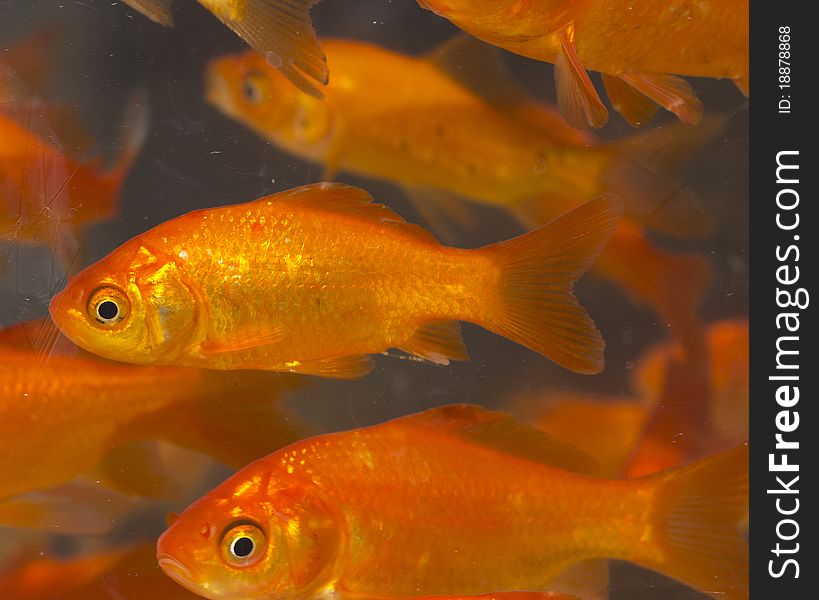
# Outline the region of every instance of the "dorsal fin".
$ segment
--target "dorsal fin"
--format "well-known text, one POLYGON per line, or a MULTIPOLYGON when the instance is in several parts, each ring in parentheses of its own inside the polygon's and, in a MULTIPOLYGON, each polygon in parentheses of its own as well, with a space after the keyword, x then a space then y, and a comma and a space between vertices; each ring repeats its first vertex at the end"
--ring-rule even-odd
POLYGON ((367 223, 398 228, 403 232, 414 237, 419 241, 439 245, 438 240, 429 232, 418 225, 409 223, 387 206, 374 203, 372 197, 363 189, 344 184, 325 182, 298 187, 259 201, 296 202, 318 210, 356 218, 367 223))
POLYGON ((456 435, 472 443, 552 467, 558 468, 581 474, 593 474, 598 469, 595 461, 587 454, 571 445, 530 426, 523 425, 507 413, 499 411, 490 411, 475 405, 460 404, 442 406, 396 420, 404 423, 446 432, 456 435))
POLYGON ((445 42, 426 54, 427 59, 445 74, 490 104, 500 107, 513 106, 531 100, 525 89, 510 73, 503 63, 498 47, 487 44, 465 33, 460 33, 450 38, 445 42))

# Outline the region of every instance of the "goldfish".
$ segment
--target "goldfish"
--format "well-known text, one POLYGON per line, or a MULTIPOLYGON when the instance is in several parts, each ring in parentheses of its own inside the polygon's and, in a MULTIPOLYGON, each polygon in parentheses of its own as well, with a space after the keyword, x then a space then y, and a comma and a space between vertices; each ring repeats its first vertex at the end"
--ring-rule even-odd
POLYGON ((401 598, 430 595, 476 595, 492 590, 543 590, 566 569, 583 560, 607 558, 626 560, 659 572, 723 600, 748 598, 748 549, 736 526, 748 502, 748 447, 744 445, 689 466, 640 479, 611 480, 590 476, 593 461, 586 455, 540 431, 519 424, 507 414, 468 405, 448 405, 378 425, 301 440, 247 466, 176 516, 156 543, 159 566, 184 587, 207 598, 319 598, 329 594, 339 598, 401 598))
MULTIPOLYGON (((197 0, 203 6, 259 53, 271 65, 278 69, 287 79, 301 90, 317 98, 322 98, 321 86, 328 84, 329 74, 325 57, 316 37, 309 11, 319 0, 197 0)), ((173 0, 124 0, 126 4, 146 15, 155 22, 168 27, 174 25, 171 7, 173 0)))
POLYGON ((94 354, 125 362, 230 369, 246 368, 285 371, 340 378, 362 377, 373 368, 371 355, 394 347, 437 364, 468 359, 457 321, 471 321, 544 355, 565 367, 585 374, 602 370, 604 340, 571 291, 574 280, 588 268, 620 219, 621 203, 616 197, 598 197, 537 230, 507 241, 471 251, 443 246, 421 226, 411 224, 383 205, 374 204, 365 190, 341 184, 319 184, 300 187, 248 203, 191 212, 138 235, 74 277, 51 301, 50 310, 54 322, 69 339, 94 354))
MULTIPOLYGON (((139 543, 63 558, 48 556, 29 557, 22 553, 0 572, 0 586, 6 600, 110 600, 112 591, 116 589, 117 597, 130 600, 144 598, 154 600, 194 600, 201 597, 182 588, 164 574, 156 564, 155 543, 139 543)), ((558 593, 514 592, 484 595, 480 600, 577 600, 576 597, 558 593)), ((458 600, 454 598, 439 599, 432 597, 423 600, 458 600)))
POLYGON ((133 367, 88 356, 44 355, 4 344, 0 348, 0 501, 21 494, 53 487, 88 472, 101 472, 112 485, 130 492, 161 494, 162 474, 152 466, 154 456, 139 443, 149 440, 164 439, 204 453, 225 464, 237 467, 297 438, 296 425, 276 401, 281 394, 297 385, 293 378, 260 377, 265 374, 230 374, 171 367, 133 367), (24 432, 26 443, 20 444, 20 432, 24 432))
MULTIPOLYGON (((76 120, 76 116, 60 111, 50 111, 48 105, 33 97, 19 98, 0 107, 0 242, 47 244, 67 272, 74 271, 79 259, 81 229, 88 224, 111 218, 116 214, 120 189, 140 150, 147 132, 147 109, 138 94, 128 111, 122 126, 126 133, 121 154, 112 168, 106 170, 101 159, 88 159, 85 153, 75 156, 64 148, 64 144, 73 145, 74 139, 58 138, 52 125, 55 117, 76 120)), ((88 140, 82 139, 79 144, 85 146, 88 140)))
POLYGON ((732 79, 745 95, 749 95, 749 0, 710 0, 672 3, 653 0, 603 0, 599 1, 539 0, 522 3, 517 0, 418 0, 420 6, 441 16, 475 37, 519 55, 554 64, 554 76, 558 105, 566 120, 575 127, 601 127, 608 120, 608 112, 586 70, 599 71, 612 106, 634 125, 645 123, 653 117, 658 105, 672 112, 685 123, 694 124, 702 117, 702 105, 688 82, 679 75, 732 79))
POLYGON ((297 90, 252 51, 213 59, 206 68, 206 97, 211 104, 277 146, 299 157, 325 165, 325 180, 340 170, 401 185, 424 218, 446 234, 447 219, 468 223, 469 216, 460 198, 510 211, 526 229, 542 225, 598 194, 613 192, 625 199, 626 216, 593 267, 593 273, 616 282, 637 304, 649 304, 682 340, 697 334, 696 311, 711 281, 711 269, 707 259, 699 254, 665 250, 649 240, 644 227, 680 238, 708 231, 707 217, 692 195, 682 190, 674 171, 722 129, 721 118, 706 119, 699 127, 670 126, 606 144, 566 125, 553 108, 535 101, 511 80, 491 47, 459 36, 422 57, 405 56, 366 42, 337 39, 322 40, 335 76, 321 102, 297 90))
POLYGON ((747 318, 736 318, 711 323, 706 327, 705 355, 690 355, 679 342, 665 342, 650 350, 637 362, 632 385, 654 408, 627 470, 628 476, 637 476, 678 465, 748 440, 749 382, 749 334, 747 318))

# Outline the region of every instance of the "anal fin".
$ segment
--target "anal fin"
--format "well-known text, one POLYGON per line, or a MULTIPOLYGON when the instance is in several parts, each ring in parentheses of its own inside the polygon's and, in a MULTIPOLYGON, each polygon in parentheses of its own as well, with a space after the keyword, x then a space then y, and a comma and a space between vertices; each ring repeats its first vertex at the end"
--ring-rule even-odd
POLYGON ((287 366, 287 370, 291 372, 330 378, 343 379, 358 379, 370 373, 374 367, 374 361, 370 355, 352 355, 346 356, 300 362, 299 361, 287 366))
POLYGON ((690 125, 696 125, 701 119, 703 112, 703 106, 690 85, 685 79, 674 75, 666 74, 638 74, 624 74, 620 76, 622 80, 664 108, 675 114, 683 122, 690 125))
POLYGON ((400 345, 401 349, 409 353, 421 357, 438 365, 448 365, 450 360, 467 361, 469 356, 463 342, 460 331, 460 323, 456 321, 434 320, 423 324, 417 329, 411 337, 400 345))
POLYGON ((249 350, 270 345, 275 343, 281 340, 284 332, 281 328, 275 328, 271 331, 243 337, 237 337, 231 341, 225 341, 207 340, 201 344, 199 349, 201 354, 205 356, 216 356, 249 350))
POLYGON ((603 73, 602 78, 607 94, 614 108, 633 126, 640 126, 650 121, 656 114, 658 107, 654 102, 618 77, 603 73))
POLYGON ((582 129, 602 127, 608 121, 608 113, 593 84, 578 58, 572 41, 565 35, 562 41, 562 51, 558 56, 555 63, 555 82, 557 93, 558 106, 565 119, 571 126, 582 129))

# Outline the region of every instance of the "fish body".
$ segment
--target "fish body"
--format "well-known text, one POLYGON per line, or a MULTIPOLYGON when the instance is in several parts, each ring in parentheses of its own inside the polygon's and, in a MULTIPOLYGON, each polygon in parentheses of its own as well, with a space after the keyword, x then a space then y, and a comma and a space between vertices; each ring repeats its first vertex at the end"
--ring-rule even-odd
POLYGON ((121 449, 120 460, 141 441, 163 439, 207 453, 218 460, 237 466, 293 439, 294 434, 276 403, 277 396, 294 382, 264 381, 251 374, 246 378, 199 370, 167 367, 137 368, 83 356, 47 356, 5 346, 0 348, 0 470, 0 499, 57 485, 99 468, 105 469, 104 458, 121 449), (241 443, 225 443, 225 436, 244 433, 241 443), (20 444, 20 432, 25 432, 26 444, 20 444), (232 397, 243 401, 227 407, 232 397))
POLYGON ((183 512, 158 541, 159 566, 188 588, 209 598, 316 598, 332 592, 339 597, 401 598, 421 595, 480 594, 492 589, 513 590, 547 589, 558 574, 581 560, 616 557, 656 569, 722 598, 738 599, 747 596, 747 548, 732 526, 741 518, 747 498, 747 448, 740 448, 690 469, 632 481, 605 480, 578 474, 590 465, 587 457, 538 431, 522 428, 505 415, 465 405, 435 409, 376 426, 303 440, 248 466, 183 512), (682 525, 675 530, 675 517, 690 525, 708 523, 704 540, 682 525), (697 562, 720 546, 721 562, 697 562))
POLYGON ((701 106, 688 85, 674 75, 733 79, 747 95, 749 88, 749 41, 748 18, 749 4, 747 0, 724 0, 667 2, 662 0, 540 0, 524 3, 511 0, 419 0, 420 4, 478 38, 523 56, 556 64, 556 79, 559 101, 569 121, 578 126, 599 126, 606 122, 606 111, 584 69, 602 72, 612 104, 634 123, 643 122, 652 115, 653 101, 667 108, 689 123, 698 121, 701 106))
POLYGON ((320 184, 295 189, 249 203, 196 211, 167 222, 138 236, 74 278, 51 303, 52 319, 78 345, 105 357, 137 363, 171 364, 219 369, 248 368, 291 371, 338 377, 358 377, 372 369, 369 354, 396 347, 440 364, 467 358, 456 321, 472 321, 536 350, 563 365, 582 372, 596 372, 602 367, 602 342, 592 322, 571 294, 571 284, 599 251, 619 219, 620 203, 611 197, 594 200, 537 231, 503 243, 473 251, 444 247, 418 225, 411 225, 359 189, 344 185, 320 184))

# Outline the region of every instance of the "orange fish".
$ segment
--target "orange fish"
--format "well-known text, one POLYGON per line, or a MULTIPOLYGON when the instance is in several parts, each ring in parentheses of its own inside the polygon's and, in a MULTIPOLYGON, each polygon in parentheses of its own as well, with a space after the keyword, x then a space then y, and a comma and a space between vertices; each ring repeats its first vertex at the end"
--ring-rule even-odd
POLYGON ((358 188, 337 184, 318 184, 298 188, 244 204, 196 211, 172 220, 136 237, 73 278, 51 302, 51 316, 63 333, 80 346, 104 357, 135 363, 171 364, 219 369, 247 368, 289 371, 340 378, 361 377, 372 369, 371 355, 395 347, 438 364, 468 359, 459 330, 458 320, 475 323, 530 348, 579 373, 597 373, 603 368, 603 339, 571 291, 574 280, 589 267, 619 221, 620 200, 605 196, 591 201, 538 230, 508 241, 471 251, 445 247, 419 226, 410 224, 358 188))
POLYGON ((584 476, 591 465, 588 456, 536 429, 522 427, 504 413, 486 411, 476 406, 456 405, 431 410, 372 427, 302 440, 251 464, 185 510, 158 540, 157 557, 163 570, 187 588, 208 598, 389 598, 394 599, 422 595, 481 594, 491 590, 546 589, 559 574, 580 561, 604 558, 625 560, 658 571, 723 600, 744 600, 748 594, 748 549, 736 526, 748 502, 748 449, 746 445, 687 467, 628 482, 584 476))
MULTIPOLYGON (((323 97, 320 87, 328 83, 329 75, 325 57, 315 35, 309 9, 320 0, 197 0, 202 5, 264 57, 267 62, 278 69, 298 88, 317 98, 323 97)), ((124 0, 126 4, 141 12, 156 22, 166 26, 173 26, 171 7, 173 0, 124 0)))
POLYGON ((63 150, 63 143, 72 144, 74 140, 58 139, 51 120, 59 115, 34 97, 17 100, 0 108, 0 242, 48 244, 65 269, 70 272, 78 263, 79 245, 79 229, 88 224, 113 217, 117 212, 119 191, 144 141, 147 127, 147 112, 141 100, 136 100, 126 116, 123 127, 127 133, 120 158, 111 169, 105 170, 101 159, 88 160, 84 154, 76 157, 63 150))
POLYGON ((634 375, 634 388, 655 407, 642 435, 642 440, 630 462, 628 476, 638 476, 678 465, 748 440, 749 380, 749 341, 748 320, 739 318, 716 322, 707 327, 705 356, 688 354, 679 343, 664 343, 649 351, 639 362, 634 375))
POLYGON ((749 0, 706 0, 671 3, 653 0, 536 0, 525 2, 518 0, 418 0, 419 5, 445 18, 477 38, 520 55, 554 64, 558 105, 569 123, 577 127, 600 127, 608 120, 608 113, 585 69, 600 71, 612 105, 633 125, 645 123, 653 117, 658 105, 674 113, 684 122, 694 125, 700 118, 703 106, 689 84, 677 75, 733 79, 747 97, 749 90, 749 0))
POLYGON ((107 481, 128 492, 161 493, 162 476, 152 465, 153 457, 139 442, 162 439, 205 453, 223 463, 237 467, 296 438, 287 414, 275 405, 279 395, 294 384, 291 378, 280 378, 261 373, 226 374, 191 369, 164 367, 137 368, 89 357, 47 355, 11 348, 4 344, 0 346, 0 473, 0 499, 61 484, 93 470, 104 473, 107 481), (24 431, 25 443, 20 441, 24 431))
POLYGON ((651 305, 682 340, 695 334, 696 311, 710 281, 710 266, 701 255, 664 250, 648 240, 640 225, 680 237, 702 233, 708 225, 695 200, 682 190, 676 171, 722 129, 721 119, 709 119, 696 129, 677 124, 606 144, 568 126, 552 108, 538 103, 509 80, 492 47, 460 37, 422 57, 405 56, 368 43, 337 39, 323 40, 334 75, 322 102, 301 93, 253 52, 216 58, 207 68, 206 95, 210 103, 280 147, 300 157, 325 165, 325 178, 340 170, 401 185, 422 215, 438 230, 447 233, 451 221, 467 223, 471 216, 460 198, 510 211, 527 229, 542 225, 597 195, 611 191, 624 197, 626 216, 592 270, 624 287, 634 301, 651 305), (688 282, 682 290, 677 282, 688 282))

